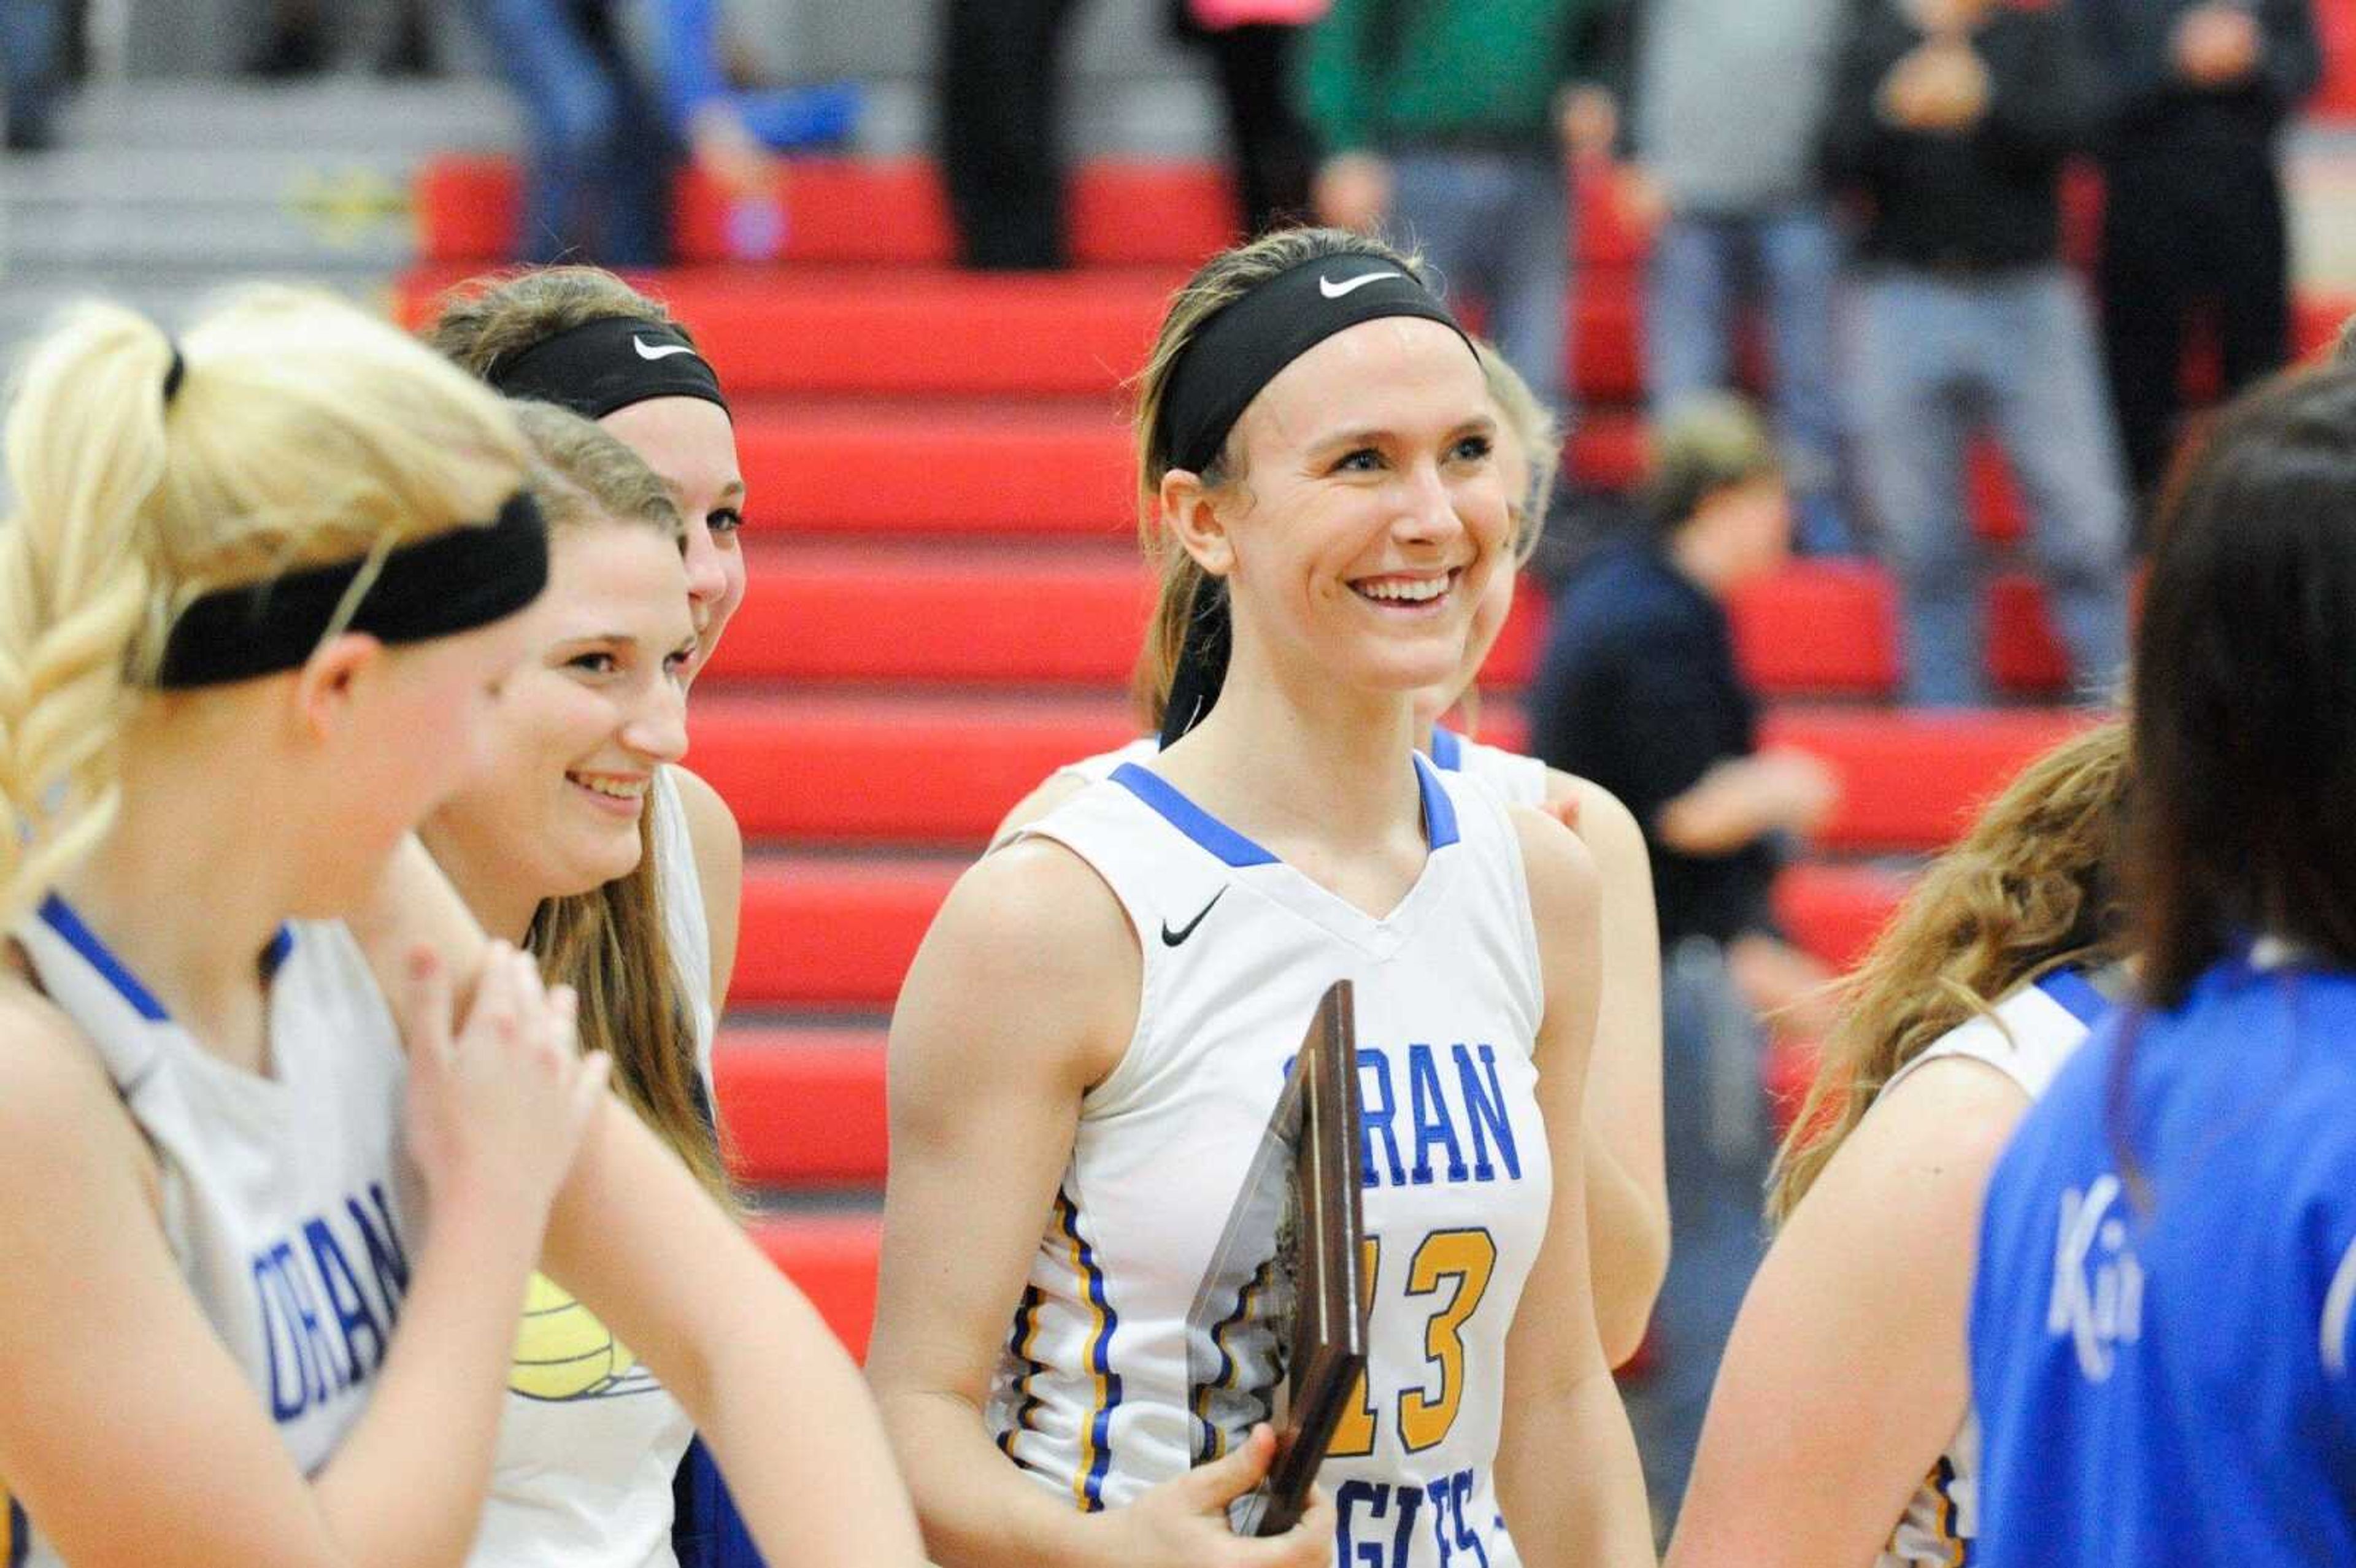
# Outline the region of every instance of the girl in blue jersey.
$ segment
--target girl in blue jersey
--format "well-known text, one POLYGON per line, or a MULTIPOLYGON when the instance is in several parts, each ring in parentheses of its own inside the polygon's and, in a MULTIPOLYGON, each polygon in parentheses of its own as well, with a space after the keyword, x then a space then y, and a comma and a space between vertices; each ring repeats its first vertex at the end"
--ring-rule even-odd
POLYGON ((2311 1564, 2356 1563, 2356 1386, 2351 1376, 2351 1304, 2356 1304, 2356 368, 2278 378, 2230 408, 2184 475, 2158 528, 2133 674, 2135 798, 2126 869, 2144 1004, 2114 1019, 2062 1070, 1998 1164, 1987 1193, 1971 1322, 1971 1380, 1984 1429, 1979 1562, 1989 1564, 2311 1564))
POLYGON ((904 987, 892 1038, 894 1140, 878 1319, 869 1361, 937 1562, 957 1564, 1595 1563, 1649 1561, 1649 1531, 1634 1452, 1598 1338, 1589 1275, 1581 1108, 1600 966, 1592 862, 1560 823, 1444 774, 1417 755, 1413 693, 1456 672, 1477 602, 1505 555, 1507 500, 1491 454, 1497 422, 1472 347, 1401 255, 1352 234, 1303 229, 1215 257, 1176 297, 1141 382, 1141 499, 1166 572, 1156 627, 1176 671, 1162 751, 1079 794, 966 874, 936 923, 904 987), (1328 1497, 1287 1535, 1251 1541, 1230 1534, 1225 1507, 1266 1470, 1273 1437, 1238 1414, 1250 1384, 1233 1356, 1206 1381, 1196 1352, 1251 1318, 1249 1281, 1219 1275, 1215 1243, 1319 993, 1342 976, 1357 987, 1371 1293, 1369 1369, 1320 1471, 1328 1497), (1201 1293, 1234 1311, 1208 1330, 1189 1306, 1201 1293))
POLYGON ((1719 1373, 1668 1559, 1673 1565, 1875 1563, 1878 1568, 1933 1568, 1968 1556, 1976 1531, 1977 1455, 1964 1362, 1965 1326, 1982 1188, 2010 1129, 2107 1007, 2125 936, 2113 876, 2128 784, 2126 731, 2114 722, 2065 742, 2030 764, 1928 870, 1835 999, 1840 1020, 1779 1159, 1768 1206, 1781 1229, 1745 1297, 1719 1373))
POLYGON ((0 890, 16 947, 0 1041, 0 1477, 8 1488, 3 1561, 46 1563, 456 1562, 475 1531, 522 1285, 536 1257, 648 1357, 759 1495, 763 1540, 831 1562, 914 1562, 915 1527, 854 1372, 817 1320, 634 1118, 604 1111, 602 1061, 576 1059, 569 1017, 541 1018, 525 961, 491 950, 407 832, 482 762, 497 691, 523 651, 522 610, 547 581, 547 543, 515 421, 499 400, 379 321, 307 293, 262 290, 209 315, 178 346, 130 313, 94 307, 37 347, 6 432, 16 510, 0 540, 0 758, 11 822, 0 890), (446 1040, 447 990, 402 980, 412 964, 466 980, 488 1010, 456 1049, 446 1040), (803 1427, 773 1418, 787 1407, 825 1412, 803 1427))

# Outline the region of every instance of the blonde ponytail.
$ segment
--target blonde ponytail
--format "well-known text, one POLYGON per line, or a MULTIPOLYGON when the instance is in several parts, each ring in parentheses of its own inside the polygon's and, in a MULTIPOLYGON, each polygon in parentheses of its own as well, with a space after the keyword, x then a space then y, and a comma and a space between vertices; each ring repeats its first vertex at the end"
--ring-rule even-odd
POLYGON ((0 832, 0 918, 13 920, 105 835, 120 803, 113 763, 125 716, 132 650, 152 643, 155 570, 140 522, 168 466, 163 389, 174 349, 155 325, 119 306, 82 306, 34 353, 22 373, 5 438, 17 509, 0 528, 0 795, 5 795, 9 830, 0 832))

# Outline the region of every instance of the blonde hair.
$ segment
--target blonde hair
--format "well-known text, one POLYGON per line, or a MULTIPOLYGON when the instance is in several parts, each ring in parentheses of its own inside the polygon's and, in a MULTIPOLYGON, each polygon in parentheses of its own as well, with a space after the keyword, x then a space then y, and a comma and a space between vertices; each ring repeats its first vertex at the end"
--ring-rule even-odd
MULTIPOLYGON (((580 997, 580 1049, 608 1052, 622 1096, 716 1197, 730 1200, 725 1170, 698 1095, 699 1051, 693 1012, 667 938, 654 813, 651 806, 639 816, 640 854, 632 870, 587 891, 541 900, 528 928, 524 945, 538 957, 547 979, 572 985, 580 997)), ((601 526, 650 527, 676 544, 683 539, 683 524, 667 486, 632 449, 584 417, 549 403, 519 402, 513 406, 536 457, 530 484, 554 533, 601 526)))
MULTIPOLYGON (((1156 603, 1132 678, 1132 694, 1149 728, 1160 729, 1196 595, 1212 581, 1186 551, 1160 527, 1161 482, 1174 465, 1160 428, 1162 405, 1176 365, 1207 322, 1226 306, 1280 273, 1327 256, 1362 255, 1378 258, 1421 282, 1426 282, 1420 260, 1352 231, 1329 228, 1297 228, 1272 232, 1214 256, 1173 296, 1145 365, 1135 379, 1134 443, 1138 456, 1138 520, 1141 548, 1159 581, 1156 603)), ((1243 481, 1242 454, 1231 431, 1223 449, 1200 475, 1214 492, 1243 481)))
POLYGON ((662 303, 637 290, 611 272, 591 266, 569 265, 528 269, 469 280, 445 293, 439 315, 423 335, 428 346, 478 379, 487 379, 497 363, 559 334, 594 321, 619 318, 668 324, 691 344, 693 337, 662 303))
POLYGON ((1984 811, 1965 837, 1929 868, 1855 971, 1837 988, 1843 1020, 1825 1043, 1817 1072, 1777 1158, 1770 1184, 1769 1212, 1779 1222, 1788 1217, 1896 1073, 1951 1029, 1989 1010, 2006 995, 2059 967, 2106 965, 2124 957, 2128 942, 2115 879, 2131 778, 2128 728, 2115 720, 2065 741, 2030 763, 1984 811))
POLYGON ((1516 568, 1526 563, 1536 549, 1544 529, 1561 459, 1561 435, 1558 421, 1493 343, 1482 337, 1472 340, 1490 397, 1503 417, 1502 422, 1523 449, 1530 474, 1523 496, 1511 498, 1515 528, 1511 555, 1516 568))
POLYGON ((522 481, 527 456, 514 421, 500 400, 390 325, 322 293, 270 286, 242 292, 208 313, 179 345, 182 369, 168 408, 164 395, 176 348, 160 328, 133 311, 102 303, 79 306, 35 346, 16 381, 5 443, 16 508, 0 528, 0 784, 12 820, 0 836, 0 921, 25 910, 102 837, 121 806, 116 756, 134 691, 153 679, 174 617, 203 592, 266 580, 290 569, 369 557, 457 526, 487 524, 522 481))

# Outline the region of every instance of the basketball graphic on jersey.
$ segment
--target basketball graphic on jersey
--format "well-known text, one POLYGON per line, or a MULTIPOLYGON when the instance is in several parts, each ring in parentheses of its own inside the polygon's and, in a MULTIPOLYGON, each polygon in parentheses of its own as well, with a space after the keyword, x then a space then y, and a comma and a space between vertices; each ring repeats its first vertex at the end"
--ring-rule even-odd
POLYGON ((511 1392, 527 1398, 552 1403, 617 1397, 651 1392, 659 1387, 652 1374, 589 1310, 544 1276, 534 1274, 530 1284, 509 1382, 511 1392))

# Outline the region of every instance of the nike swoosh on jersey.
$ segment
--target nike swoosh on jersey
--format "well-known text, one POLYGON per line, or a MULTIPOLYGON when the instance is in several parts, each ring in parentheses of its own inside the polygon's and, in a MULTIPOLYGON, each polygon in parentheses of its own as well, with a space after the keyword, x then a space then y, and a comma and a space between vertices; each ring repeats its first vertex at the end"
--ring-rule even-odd
POLYGON ((1183 927, 1173 933, 1165 919, 1162 923, 1161 936, 1165 944, 1173 948, 1186 941, 1224 895, 1226 889, 1223 886, 1194 917, 1183 927))
POLYGON ((635 349, 641 357, 648 360, 656 360, 674 355, 695 352, 691 347, 683 345, 657 346, 648 344, 643 339, 634 336, 632 341, 635 349))
POLYGON ((1383 271, 1365 274, 1340 283, 1323 275, 1319 277, 1320 293, 1328 300, 1339 299, 1366 284, 1381 279, 1403 277, 1402 273, 1393 271, 1383 271))

